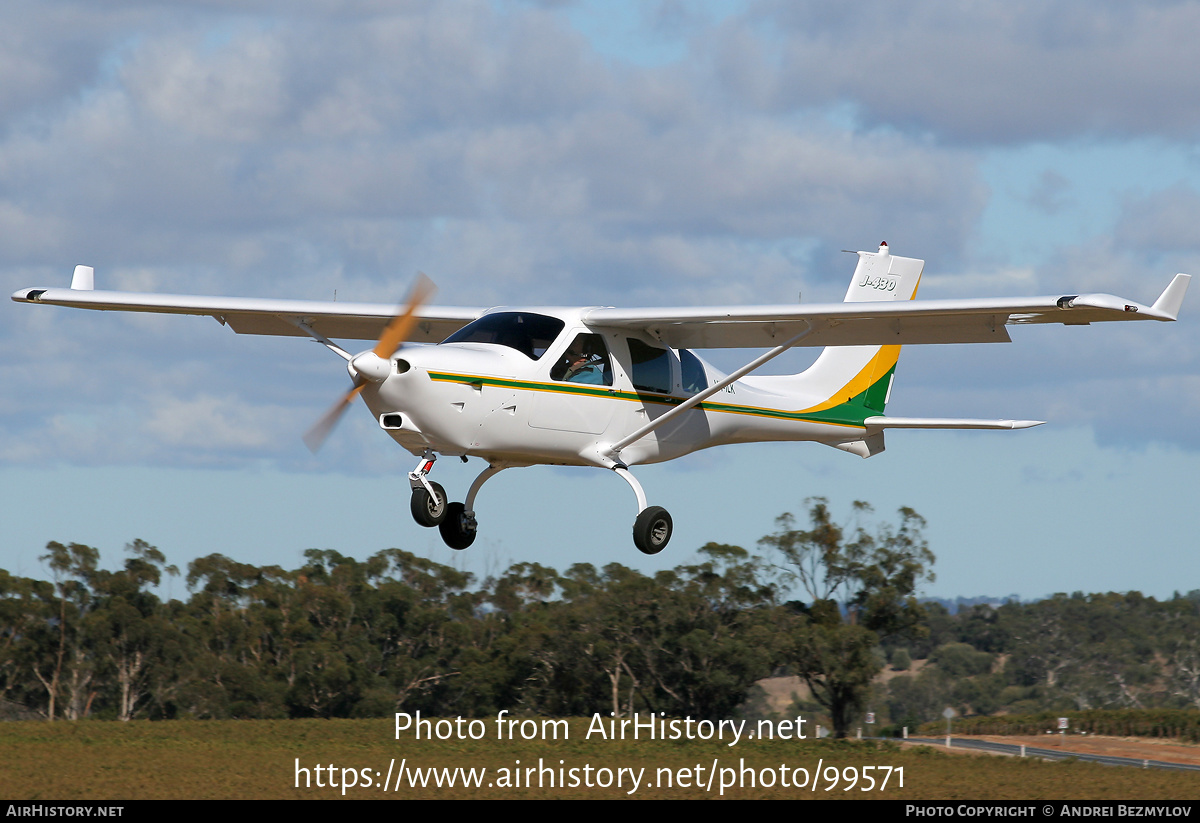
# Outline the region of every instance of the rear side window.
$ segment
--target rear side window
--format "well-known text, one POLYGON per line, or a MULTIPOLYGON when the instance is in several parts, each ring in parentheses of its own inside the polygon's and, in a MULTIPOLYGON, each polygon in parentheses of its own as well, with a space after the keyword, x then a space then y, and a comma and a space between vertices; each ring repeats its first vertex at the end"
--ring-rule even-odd
POLYGON ((679 353, 681 365, 682 386, 684 393, 690 395, 698 393, 708 387, 708 380, 702 363, 693 353, 686 349, 680 349, 679 353))
POLYGON ((635 389, 659 393, 669 393, 671 385, 670 355, 668 351, 647 345, 635 339, 629 338, 628 342, 632 363, 632 381, 635 389))

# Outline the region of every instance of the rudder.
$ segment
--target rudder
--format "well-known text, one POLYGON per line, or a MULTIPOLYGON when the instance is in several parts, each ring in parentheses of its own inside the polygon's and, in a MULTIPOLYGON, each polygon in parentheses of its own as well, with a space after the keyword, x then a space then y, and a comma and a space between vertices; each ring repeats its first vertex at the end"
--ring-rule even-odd
MULTIPOLYGON (((890 389, 901 346, 897 345, 879 346, 848 346, 826 347, 810 368, 794 377, 803 383, 803 391, 828 398, 814 410, 823 410, 843 406, 849 417, 856 417, 859 410, 876 414, 882 413, 890 396, 890 389)), ((871 302, 891 300, 910 300, 914 298, 923 272, 924 260, 891 255, 886 243, 881 243, 878 253, 858 251, 859 260, 843 302, 871 302)))

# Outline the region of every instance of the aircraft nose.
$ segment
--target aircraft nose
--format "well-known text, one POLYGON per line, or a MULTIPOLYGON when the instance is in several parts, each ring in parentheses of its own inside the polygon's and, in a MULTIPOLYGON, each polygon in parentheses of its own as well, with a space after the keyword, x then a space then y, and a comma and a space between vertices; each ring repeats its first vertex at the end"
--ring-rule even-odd
POLYGON ((348 362, 347 367, 351 377, 356 379, 360 378, 375 383, 383 382, 389 375, 390 369, 390 363, 371 351, 367 351, 357 355, 348 362))

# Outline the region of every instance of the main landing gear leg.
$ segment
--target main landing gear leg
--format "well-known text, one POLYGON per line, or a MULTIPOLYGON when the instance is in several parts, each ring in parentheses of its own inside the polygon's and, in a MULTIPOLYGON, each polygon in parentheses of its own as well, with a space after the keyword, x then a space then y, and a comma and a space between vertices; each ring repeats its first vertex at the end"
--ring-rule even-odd
POLYGON ((426 449, 417 468, 408 475, 411 489, 410 510, 415 521, 421 526, 430 527, 440 526, 447 514, 447 496, 442 486, 429 480, 427 476, 436 461, 436 454, 430 449, 426 449))
POLYGON ((633 527, 633 537, 635 545, 643 554, 652 555, 662 552, 671 538, 673 527, 672 520, 669 514, 664 508, 657 506, 649 506, 642 486, 627 468, 619 465, 613 470, 630 484, 636 495, 639 512, 633 527))
POLYGON ((477 524, 473 507, 477 494, 484 483, 493 476, 503 470, 504 466, 491 465, 474 480, 469 490, 465 504, 454 502, 447 505, 445 518, 439 526, 440 533, 444 542, 452 549, 460 550, 468 548, 474 542, 477 532, 477 524))

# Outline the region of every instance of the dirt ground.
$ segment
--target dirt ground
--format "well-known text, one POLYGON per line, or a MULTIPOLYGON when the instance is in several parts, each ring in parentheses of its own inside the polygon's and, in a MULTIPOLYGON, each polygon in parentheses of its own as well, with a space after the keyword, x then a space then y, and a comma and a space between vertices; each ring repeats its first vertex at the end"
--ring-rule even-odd
MULTIPOLYGON (((1025 736, 972 736, 968 738, 1013 745, 1024 744, 1031 747, 1060 749, 1064 751, 1166 761, 1177 763, 1200 765, 1200 746, 1176 742, 1150 739, 1108 737, 1092 735, 1069 735, 1063 738, 1057 735, 1025 736)), ((961 748, 956 753, 969 754, 993 754, 988 752, 961 748)), ((955 752, 952 744, 950 751, 955 752)))

